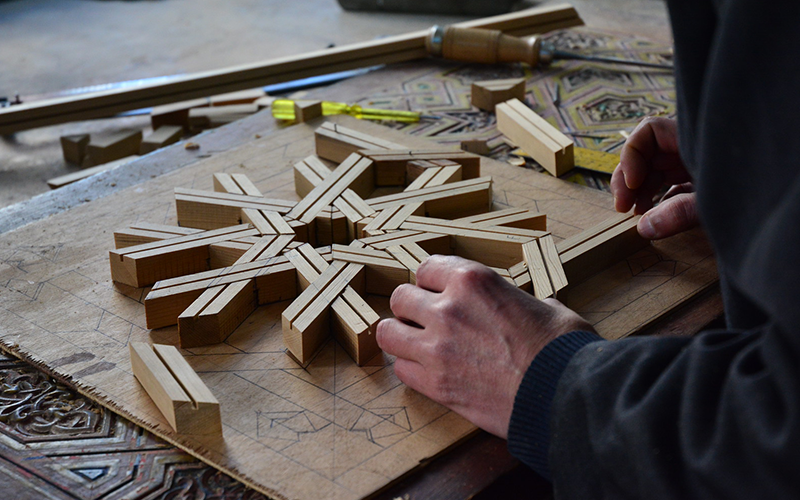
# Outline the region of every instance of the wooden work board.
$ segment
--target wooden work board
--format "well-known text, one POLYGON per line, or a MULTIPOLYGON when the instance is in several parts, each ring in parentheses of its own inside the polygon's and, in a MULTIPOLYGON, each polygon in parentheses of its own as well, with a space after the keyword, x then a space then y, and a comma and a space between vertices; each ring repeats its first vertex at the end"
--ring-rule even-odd
MULTIPOLYGON (((137 222, 175 223, 174 187, 210 189, 215 172, 244 173, 269 197, 295 200, 292 163, 313 153, 313 130, 321 121, 290 127, 149 181, 0 236, 0 335, 4 347, 71 383, 83 393, 270 496, 289 499, 360 498, 370 495, 472 433, 476 429, 463 419, 401 384, 393 374, 391 357, 381 356, 358 368, 337 344, 330 340, 305 370, 285 355, 279 315, 289 301, 259 308, 223 344, 181 351, 221 403, 223 438, 199 438, 175 434, 132 375, 127 346, 130 341, 177 344, 176 327, 147 331, 142 303, 148 290, 113 284, 109 275, 108 252, 113 246, 113 232, 137 222)), ((646 248, 570 290, 566 302, 609 339, 633 333, 717 281, 716 268, 710 248, 698 233, 689 233, 646 248)), ((511 207, 532 208, 548 214, 548 228, 557 239, 566 238, 613 215, 610 195, 527 170, 484 158, 481 175, 492 175, 495 209, 511 207)), ((411 147, 425 147, 430 142, 348 117, 336 117, 335 122, 411 147)), ((380 313, 389 315, 386 298, 370 297, 370 303, 380 313)))

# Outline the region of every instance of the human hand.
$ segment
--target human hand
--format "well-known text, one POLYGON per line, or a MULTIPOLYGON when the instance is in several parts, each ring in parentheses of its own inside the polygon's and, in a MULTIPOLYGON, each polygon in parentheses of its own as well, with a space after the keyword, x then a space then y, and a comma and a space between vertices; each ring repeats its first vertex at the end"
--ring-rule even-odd
POLYGON ((417 270, 417 285, 400 285, 392 295, 390 305, 396 318, 382 320, 377 327, 377 343, 384 352, 396 356, 395 372, 399 379, 410 387, 458 413, 485 430, 503 438, 507 437, 509 423, 517 390, 533 359, 549 341, 558 336, 576 330, 595 331, 586 321, 555 299, 541 301, 511 285, 496 273, 479 263, 452 256, 435 255, 426 260, 417 270))
POLYGON ((648 239, 664 238, 695 227, 698 223, 696 200, 691 183, 691 178, 679 154, 677 128, 677 121, 664 118, 646 118, 637 127, 627 140, 621 152, 620 164, 612 175, 611 188, 615 198, 615 209, 620 212, 628 212, 633 206, 635 214, 644 214, 637 225, 641 236, 648 239), (654 209, 653 197, 665 185, 673 186, 654 209))

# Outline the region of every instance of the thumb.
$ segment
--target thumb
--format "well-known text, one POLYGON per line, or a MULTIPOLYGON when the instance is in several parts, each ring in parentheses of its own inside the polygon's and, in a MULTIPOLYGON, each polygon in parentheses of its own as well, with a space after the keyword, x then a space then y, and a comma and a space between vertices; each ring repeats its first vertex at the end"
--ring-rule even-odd
POLYGON ((652 240, 665 238, 693 228, 699 225, 696 196, 694 193, 682 193, 667 199, 644 214, 638 223, 637 228, 640 235, 644 238, 652 240))

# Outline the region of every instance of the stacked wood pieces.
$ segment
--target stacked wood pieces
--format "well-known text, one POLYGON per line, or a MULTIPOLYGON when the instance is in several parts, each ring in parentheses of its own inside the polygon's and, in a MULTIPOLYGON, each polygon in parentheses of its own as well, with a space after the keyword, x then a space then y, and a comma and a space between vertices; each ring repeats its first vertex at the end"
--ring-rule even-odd
POLYGON ((471 88, 471 104, 479 109, 487 111, 494 111, 497 104, 513 99, 524 101, 525 95, 525 78, 517 78, 513 79, 493 80, 473 82, 471 88))
MULTIPOLYGON (((0 110, 0 135, 27 129, 71 121, 103 117, 130 110, 170 104, 191 99, 204 98, 222 91, 229 92, 347 70, 422 58, 428 55, 425 45, 429 29, 379 40, 319 51, 307 54, 175 78, 154 84, 18 105, 0 110)), ((509 14, 460 23, 457 27, 496 29, 515 36, 530 35, 583 24, 574 8, 564 4, 529 9, 509 14)))
POLYGON ((574 168, 574 160, 573 141, 563 134, 528 107, 517 99, 512 100, 496 105, 497 126, 500 131, 554 176, 559 176, 574 168))
POLYGON ((132 371, 172 428, 178 433, 198 435, 222 435, 222 429, 219 403, 212 393, 175 347, 157 344, 151 346, 141 342, 130 342, 129 346, 132 371))

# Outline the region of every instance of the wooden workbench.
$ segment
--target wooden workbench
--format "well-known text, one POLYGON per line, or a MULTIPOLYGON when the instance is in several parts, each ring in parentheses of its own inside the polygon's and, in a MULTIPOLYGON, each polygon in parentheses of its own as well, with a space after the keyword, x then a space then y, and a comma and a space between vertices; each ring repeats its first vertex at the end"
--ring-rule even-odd
MULTIPOLYGON (((103 189, 114 192, 127 185, 136 186, 135 177, 157 176, 178 166, 187 165, 206 158, 213 158, 221 153, 253 141, 257 135, 265 137, 276 128, 271 118, 263 114, 195 139, 202 147, 196 152, 187 151, 179 147, 170 148, 140 161, 123 171, 112 172, 51 196, 31 202, 27 207, 15 207, 16 213, 29 213, 32 207, 48 207, 53 212, 59 212, 65 203, 75 204, 77 200, 103 198, 103 189), (131 175, 132 168, 140 168, 136 175, 131 175), (85 192, 93 193, 86 197, 85 192)), ((437 479, 428 483, 432 475, 417 476, 422 483, 404 483, 398 486, 402 489, 386 491, 387 498, 399 491, 419 491, 413 489, 420 487, 432 488, 424 491, 432 492, 448 483, 447 492, 469 494, 492 482, 497 476, 514 468, 516 464, 505 452, 503 442, 481 435, 462 446, 459 452, 450 458, 434 462, 429 468, 437 479), (482 476, 472 471, 490 472, 482 476), (446 481, 446 477, 455 478, 451 484, 446 481)), ((407 81, 432 72, 443 72, 442 68, 429 64, 414 65, 401 68, 394 68, 375 75, 369 84, 379 84, 367 93, 364 88, 365 83, 361 82, 327 90, 326 98, 354 101, 363 99, 369 92, 380 93, 381 89, 396 86, 399 74, 407 81)), ((719 309, 714 295, 705 295, 713 282, 713 276, 704 276, 702 285, 695 292, 705 300, 702 310, 692 309, 672 319, 671 325, 685 325, 680 329, 690 332, 704 325, 719 309)), ((6 211, 0 221, 0 226, 11 228, 19 224, 11 219, 12 211, 6 211)), ((91 202, 73 214, 97 213, 91 202)), ((532 172, 515 172, 514 179, 518 183, 527 176, 539 175, 532 172)), ((52 222, 56 225, 74 215, 65 214, 52 222)), ((101 214, 112 220, 120 220, 119 214, 101 214)), ((50 227, 45 220, 36 227, 44 229, 50 227)), ((663 273, 663 268, 650 265, 649 269, 663 273)), ((117 228, 99 225, 100 230, 112 230, 117 228)), ((33 228, 28 227, 26 233, 29 239, 33 228)), ((6 240, 15 238, 15 233, 10 233, 6 240)), ((18 240, 14 251, 19 251, 20 245, 18 240)), ((46 249, 39 252, 43 255, 47 253, 46 249)), ((68 235, 64 235, 65 242, 69 240, 68 235)), ((530 200, 536 202, 544 198, 530 200)))

